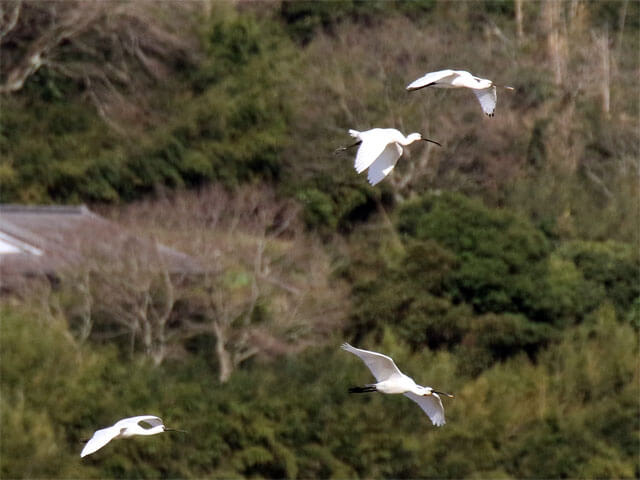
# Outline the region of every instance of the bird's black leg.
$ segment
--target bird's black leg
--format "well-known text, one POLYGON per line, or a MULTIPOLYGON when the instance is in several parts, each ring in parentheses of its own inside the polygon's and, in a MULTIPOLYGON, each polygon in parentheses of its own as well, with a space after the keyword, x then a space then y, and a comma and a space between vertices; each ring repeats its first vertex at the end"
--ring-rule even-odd
POLYGON ((348 389, 349 393, 366 393, 373 392, 377 391, 375 386, 374 384, 370 384, 362 387, 352 387, 348 389))
POLYGON ((348 146, 344 146, 337 148, 334 152, 334 154, 338 154, 338 153, 342 152, 359 145, 363 142, 362 141, 358 141, 353 144, 348 146))

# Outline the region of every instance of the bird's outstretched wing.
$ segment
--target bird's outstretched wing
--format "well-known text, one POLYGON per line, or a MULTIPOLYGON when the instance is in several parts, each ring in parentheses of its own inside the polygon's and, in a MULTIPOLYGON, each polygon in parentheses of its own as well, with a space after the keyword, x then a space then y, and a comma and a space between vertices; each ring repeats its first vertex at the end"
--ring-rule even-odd
POLYGON ((488 87, 490 88, 480 90, 474 89, 473 91, 478 99, 485 114, 489 116, 493 116, 494 114, 497 100, 496 87, 494 86, 488 87))
POLYGON ((394 376, 401 376, 402 374, 391 358, 383 354, 366 350, 356 348, 347 343, 344 343, 341 348, 358 356, 367 366, 378 382, 386 380, 394 376))
POLYGON ((402 147, 396 143, 390 143, 370 166, 368 170, 368 181, 373 186, 383 180, 394 168, 403 151, 402 147))
POLYGON ((369 135, 362 134, 359 138, 363 141, 358 150, 354 164, 357 173, 361 173, 369 167, 382 153, 390 142, 389 137, 384 137, 380 135, 376 135, 372 131, 363 133, 372 133, 369 135))
POLYGON ((434 393, 430 395, 424 396, 417 395, 411 392, 408 392, 403 394, 418 404, 429 417, 435 426, 441 426, 445 424, 444 407, 438 394, 434 393))
POLYGON ((123 419, 117 422, 114 426, 118 426, 126 424, 127 425, 133 425, 134 423, 138 423, 143 422, 151 427, 159 426, 164 424, 161 418, 156 416, 150 415, 142 415, 140 416, 136 416, 123 419))
POLYGON ((410 91, 419 89, 428 86, 432 84, 436 84, 440 82, 450 84, 452 80, 459 75, 456 71, 449 69, 444 70, 433 72, 428 73, 409 84, 406 89, 410 91))
POLYGON ((85 445, 80 455, 82 457, 93 453, 103 447, 113 439, 120 433, 120 429, 114 425, 103 429, 97 430, 89 441, 85 445))

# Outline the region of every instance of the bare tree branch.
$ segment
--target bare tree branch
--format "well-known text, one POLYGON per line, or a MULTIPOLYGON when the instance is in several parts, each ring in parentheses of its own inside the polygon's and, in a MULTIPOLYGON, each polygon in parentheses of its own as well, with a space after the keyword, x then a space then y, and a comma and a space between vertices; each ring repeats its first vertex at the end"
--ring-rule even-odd
POLYGON ((185 292, 184 303, 188 307, 171 336, 171 341, 184 341, 195 336, 212 335, 215 339, 214 355, 217 363, 219 380, 224 383, 242 363, 254 356, 268 357, 301 349, 314 338, 318 339, 341 321, 341 308, 327 310, 327 305, 338 306, 344 305, 346 290, 330 283, 327 260, 320 247, 307 237, 297 216, 299 207, 289 201, 277 199, 272 191, 245 187, 232 194, 215 187, 197 193, 183 193, 167 200, 168 209, 161 203, 142 202, 130 210, 132 216, 127 221, 140 227, 146 222, 153 222, 155 232, 160 227, 170 235, 164 241, 200 258, 202 264, 212 266, 185 292))
POLYGON ((9 94, 20 91, 28 80, 39 70, 53 69, 61 75, 79 83, 105 120, 143 107, 148 83, 166 79, 179 58, 180 63, 193 61, 198 53, 197 36, 186 33, 194 30, 190 26, 198 9, 194 2, 156 2, 144 0, 114 4, 110 2, 89 2, 78 0, 67 0, 63 2, 15 2, 10 10, 1 12, 0 35, 0 93, 9 94), (123 91, 135 92, 136 105, 122 101, 120 96, 123 91), (118 107, 125 107, 121 113, 118 107), (167 16, 165 10, 172 11, 167 16))
POLYGON ((5 18, 5 11, 4 6, 8 3, 0 3, 0 41, 8 34, 14 29, 18 21, 20 14, 22 5, 22 1, 18 0, 13 6, 7 18, 5 18))

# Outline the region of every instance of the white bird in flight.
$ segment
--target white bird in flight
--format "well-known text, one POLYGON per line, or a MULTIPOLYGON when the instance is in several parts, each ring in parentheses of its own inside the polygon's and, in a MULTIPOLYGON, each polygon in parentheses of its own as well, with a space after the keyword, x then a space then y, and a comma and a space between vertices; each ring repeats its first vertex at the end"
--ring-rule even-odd
POLYGON ((364 387, 353 387, 349 389, 350 393, 382 392, 388 394, 403 394, 418 404, 429 417, 435 426, 441 426, 445 424, 444 408, 439 395, 445 395, 454 399, 452 394, 436 391, 429 387, 424 387, 416 384, 414 380, 401 372, 390 357, 376 352, 356 348, 345 342, 341 348, 356 355, 364 362, 376 379, 378 383, 365 385, 364 387))
MULTIPOLYGON (((497 100, 496 85, 490 80, 477 77, 466 71, 448 69, 429 73, 407 85, 407 90, 411 91, 427 87, 446 88, 468 88, 472 89, 479 101, 484 113, 491 117, 494 115, 497 100)), ((514 90, 514 87, 505 86, 501 86, 509 90, 514 90)))
POLYGON ((122 438, 127 438, 136 435, 152 435, 168 431, 176 431, 185 432, 182 430, 170 429, 165 427, 161 418, 150 415, 144 415, 140 416, 136 416, 120 420, 113 425, 109 427, 97 430, 86 444, 79 456, 83 457, 93 453, 103 447, 113 439, 122 438), (141 423, 147 424, 149 428, 144 427, 141 423))
POLYGON ((438 142, 425 138, 419 133, 412 133, 405 137, 399 130, 391 128, 376 128, 361 132, 353 129, 349 130, 350 135, 359 140, 354 144, 336 149, 335 154, 361 144, 357 153, 354 166, 358 174, 368 169, 368 181, 373 186, 382 180, 392 171, 403 152, 403 146, 407 146, 416 141, 426 141, 442 146, 438 142))

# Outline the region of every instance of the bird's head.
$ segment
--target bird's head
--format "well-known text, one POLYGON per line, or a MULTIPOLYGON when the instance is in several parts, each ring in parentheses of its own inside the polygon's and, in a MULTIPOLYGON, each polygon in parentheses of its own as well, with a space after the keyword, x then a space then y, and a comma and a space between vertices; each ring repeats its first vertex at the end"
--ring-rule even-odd
POLYGON ((486 89, 491 87, 495 84, 490 80, 476 77, 474 77, 476 81, 476 88, 481 89, 486 89))
POLYGON ((419 141, 423 139, 421 133, 413 132, 415 133, 411 133, 406 137, 407 139, 407 143, 412 143, 416 141, 419 141))
POLYGON ((407 137, 407 145, 412 143, 416 141, 423 141, 433 143, 439 145, 437 146, 441 146, 442 145, 438 142, 433 140, 431 140, 425 137, 420 133, 415 132, 410 134, 407 137))
POLYGON ((421 395, 424 396, 429 396, 435 394, 443 395, 448 397, 450 398, 454 398, 454 395, 445 392, 437 391, 430 387, 420 387, 422 390, 421 395))
POLYGON ((419 387, 420 391, 420 395, 423 396, 428 396, 432 395, 433 391, 434 390, 430 387, 421 387, 421 386, 419 387))

